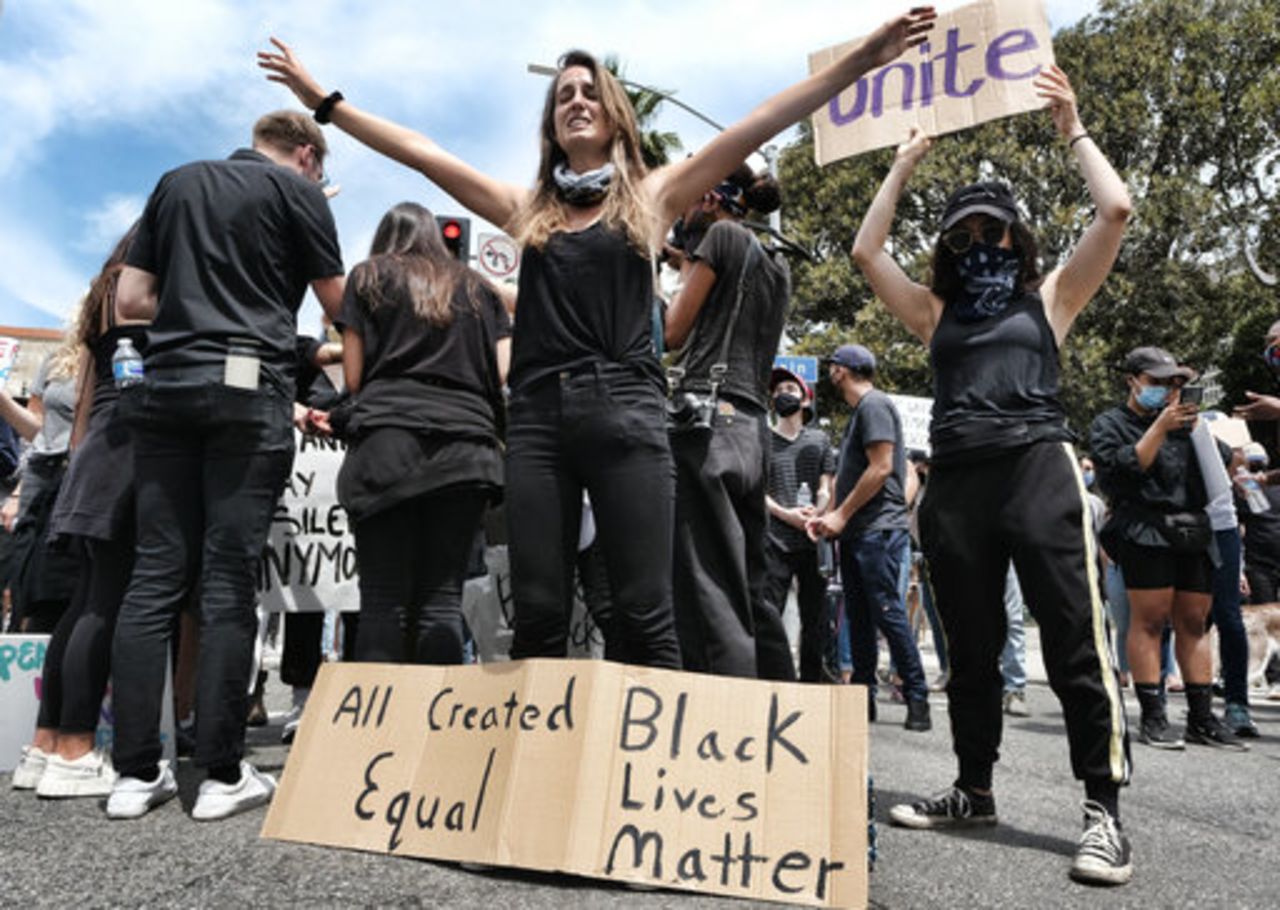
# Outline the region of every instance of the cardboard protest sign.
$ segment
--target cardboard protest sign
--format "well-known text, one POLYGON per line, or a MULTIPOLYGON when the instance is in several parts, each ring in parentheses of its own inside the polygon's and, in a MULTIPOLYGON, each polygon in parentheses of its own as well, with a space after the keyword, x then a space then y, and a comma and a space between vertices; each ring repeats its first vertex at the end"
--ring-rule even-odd
POLYGON ((273 517, 268 542, 259 564, 257 585, 262 607, 269 611, 302 612, 324 610, 353 611, 359 608, 356 548, 345 510, 337 502, 336 480, 345 452, 344 442, 295 431, 296 453, 294 463, 273 517))
POLYGON ((20 342, 16 339, 0 335, 0 388, 3 388, 8 381, 17 357, 20 346, 20 342))
POLYGON ((931 451, 929 437, 933 399, 926 397, 891 394, 888 396, 898 411, 902 422, 904 444, 907 449, 919 449, 928 455, 931 451))
MULTIPOLYGON (((931 137, 959 130, 982 122, 1046 106, 1031 86, 1034 75, 1054 61, 1048 23, 1040 0, 986 0, 940 14, 928 41, 889 64, 869 73, 813 114, 815 157, 819 165, 905 141, 912 126, 918 126, 931 137)), ((821 70, 858 45, 861 38, 810 54, 810 72, 821 70)))
POLYGON ((489 665, 443 667, 326 663, 317 679, 263 831, 263 837, 396 854, 540 869, 743 897, 824 906, 864 906, 867 899, 867 753, 865 688, 772 683, 640 668, 602 661, 534 660, 489 665))

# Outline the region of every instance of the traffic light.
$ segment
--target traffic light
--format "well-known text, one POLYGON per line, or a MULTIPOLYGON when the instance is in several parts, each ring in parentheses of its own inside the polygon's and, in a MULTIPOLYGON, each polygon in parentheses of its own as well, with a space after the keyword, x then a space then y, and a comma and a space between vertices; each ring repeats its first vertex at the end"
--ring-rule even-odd
POLYGON ((470 243, 470 223, 469 218, 452 216, 436 215, 436 219, 446 249, 456 258, 465 264, 469 263, 470 243))

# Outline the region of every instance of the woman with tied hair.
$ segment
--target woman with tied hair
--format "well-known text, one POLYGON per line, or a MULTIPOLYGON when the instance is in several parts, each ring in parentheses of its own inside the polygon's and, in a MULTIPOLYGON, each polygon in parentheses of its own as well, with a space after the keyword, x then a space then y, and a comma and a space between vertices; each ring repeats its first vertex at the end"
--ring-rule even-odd
POLYGON ((1054 126, 1080 169, 1097 214, 1063 265, 1041 276, 1035 243, 1007 186, 994 182, 976 183, 953 192, 940 219, 931 286, 909 279, 885 248, 898 199, 931 141, 915 130, 898 153, 858 232, 851 254, 886 307, 930 349, 935 388, 931 430, 931 477, 920 511, 920 534, 951 659, 948 704, 959 773, 954 785, 932 798, 891 808, 892 821, 917 829, 996 824, 992 779, 1002 731, 1002 678, 998 661, 1007 635, 1003 593, 1010 559, 1017 571, 1027 605, 1040 626, 1048 680, 1063 705, 1074 775, 1085 783, 1085 829, 1071 869, 1073 878, 1106 885, 1127 882, 1132 872, 1129 844, 1119 825, 1118 789, 1129 777, 1128 740, 1118 682, 1110 657, 1088 505, 1059 394, 1059 350, 1073 323, 1106 279, 1118 253, 1131 205, 1125 185, 1081 124, 1073 90, 1064 72, 1052 65, 1035 76, 1036 91, 1046 100, 1054 126))
POLYGON ((368 260, 354 267, 347 281, 340 319, 343 325, 343 367, 350 400, 330 413, 331 425, 350 442, 338 479, 338 498, 351 517, 360 567, 360 610, 354 657, 360 661, 459 664, 465 655, 461 595, 472 548, 488 503, 500 494, 503 478, 497 428, 510 345, 510 319, 498 296, 478 274, 462 265, 446 249, 431 211, 407 201, 387 211, 376 230, 368 260))
POLYGON ((513 341, 507 473, 507 511, 516 617, 513 658, 565 655, 582 489, 589 490, 616 609, 605 637, 625 641, 628 659, 637 664, 680 666, 671 595, 673 464, 666 432, 663 376, 652 343, 653 262, 668 229, 679 215, 772 135, 816 109, 863 74, 923 42, 937 15, 929 6, 893 18, 833 65, 769 99, 688 159, 649 172, 643 165, 635 116, 619 83, 589 53, 566 53, 546 95, 540 133, 541 160, 532 190, 488 177, 418 133, 367 113, 314 80, 287 46, 272 38, 279 53, 259 53, 259 64, 309 108, 377 151, 419 171, 473 213, 510 232, 524 247, 513 341))

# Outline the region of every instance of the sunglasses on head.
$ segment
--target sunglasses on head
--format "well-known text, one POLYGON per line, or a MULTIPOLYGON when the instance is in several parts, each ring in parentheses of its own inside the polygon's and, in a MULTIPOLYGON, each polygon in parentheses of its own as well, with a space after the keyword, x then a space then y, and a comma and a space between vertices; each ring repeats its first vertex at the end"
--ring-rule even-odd
MULTIPOLYGON (((968 228, 962 225, 953 228, 941 234, 941 240, 944 246, 951 252, 958 255, 967 252, 975 241, 974 233, 968 228)), ((984 221, 978 231, 978 239, 983 243, 989 246, 997 246, 1003 238, 1007 227, 1004 223, 994 219, 984 221)))

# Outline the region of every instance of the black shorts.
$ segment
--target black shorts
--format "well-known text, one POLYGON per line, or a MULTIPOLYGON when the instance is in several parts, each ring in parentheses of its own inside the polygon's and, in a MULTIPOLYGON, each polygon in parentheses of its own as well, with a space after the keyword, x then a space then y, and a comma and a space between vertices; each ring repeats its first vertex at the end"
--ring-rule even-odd
POLYGON ((1209 594, 1212 590, 1212 563, 1207 553, 1176 553, 1171 548, 1147 546, 1122 541, 1118 561, 1120 565, 1126 589, 1136 590, 1172 588, 1177 591, 1209 594))
POLYGON ((1245 567, 1245 574, 1250 590, 1248 602, 1254 605, 1275 603, 1280 600, 1280 569, 1257 565, 1245 567))

